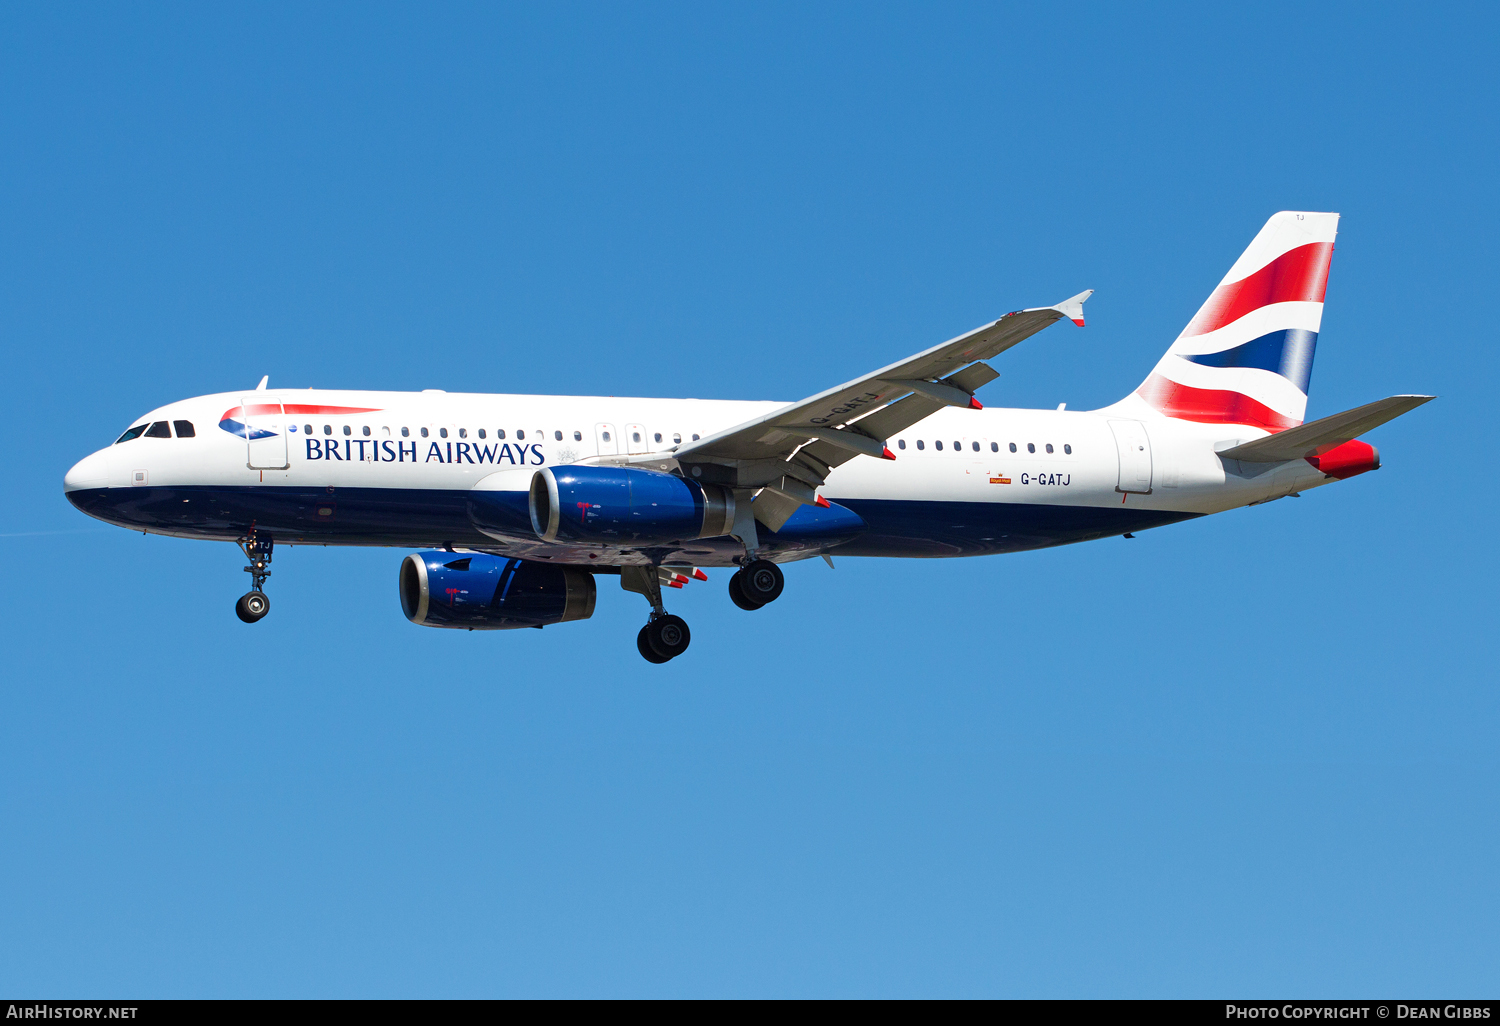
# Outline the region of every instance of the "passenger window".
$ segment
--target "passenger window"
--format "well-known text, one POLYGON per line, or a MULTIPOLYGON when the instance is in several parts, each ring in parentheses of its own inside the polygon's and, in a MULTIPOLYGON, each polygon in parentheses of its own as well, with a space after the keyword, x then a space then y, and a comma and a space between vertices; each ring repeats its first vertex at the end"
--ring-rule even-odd
POLYGON ((330 424, 325 424, 323 430, 325 435, 332 435, 332 428, 330 424))
POLYGON ((516 431, 516 436, 518 440, 525 440, 525 433, 524 429, 516 431))
POLYGON ((972 449, 976 452, 980 451, 980 444, 976 441, 972 443, 972 449))
POLYGON ((307 435, 312 435, 314 430, 312 424, 304 424, 304 430, 307 435))
POLYGON ((382 432, 388 439, 391 435, 391 430, 389 426, 382 426, 382 432))
POLYGON ((563 433, 559 430, 554 430, 554 437, 556 441, 563 441, 563 433))
POLYGON ((401 429, 401 437, 409 437, 409 428, 404 426, 401 429))
POLYGON ((448 432, 446 428, 440 428, 439 435, 442 438, 448 438, 448 432))
POLYGON ((611 433, 605 430, 602 434, 602 440, 605 442, 611 442, 611 433))
POLYGON ((638 444, 641 440, 641 434, 638 432, 632 432, 632 441, 638 444))
POLYGON ((999 446, 997 442, 991 442, 991 452, 999 452, 999 446))
POLYGON ((1064 450, 1065 454, 1072 454, 1072 448, 1070 444, 1064 444, 1064 450))
POLYGON ((425 438, 429 437, 429 429, 423 426, 420 430, 421 437, 425 438))
POLYGON ((1045 444, 1045 452, 1051 455, 1054 451, 1053 445, 1050 443, 1045 444))
POLYGON ((1017 444, 1013 442, 1009 444, 1009 450, 1012 454, 1017 452, 1017 444))
POLYGON ((700 435, 696 433, 691 436, 692 441, 696 441, 700 439, 700 435))
POLYGON ((935 449, 941 451, 943 448, 943 444, 941 440, 935 440, 935 449))
POLYGON ((156 422, 151 424, 145 433, 145 437, 160 438, 171 438, 169 426, 167 422, 156 422))
POLYGON ((350 425, 345 424, 343 427, 343 433, 345 436, 349 436, 353 433, 350 425))
POLYGON ((366 425, 362 427, 362 435, 368 438, 371 434, 371 430, 370 426, 366 425))
POLYGON ((190 438, 195 437, 195 431, 194 426, 190 421, 184 420, 177 420, 172 423, 177 437, 182 438, 190 438))
POLYGON ((680 433, 673 433, 672 439, 674 444, 681 444, 681 437, 680 433))
POLYGON ((898 440, 898 448, 902 450, 906 450, 906 443, 904 439, 900 439, 902 440, 898 440))
POLYGON ((961 441, 955 441, 953 444, 954 451, 962 451, 962 445, 961 441))
POLYGON ((924 441, 920 439, 916 441, 916 448, 919 450, 925 450, 925 445, 924 441))
POLYGON ((662 435, 659 431, 654 434, 654 440, 657 444, 662 442, 662 435))
POLYGON ((1028 453, 1035 453, 1035 447, 1034 443, 1027 443, 1027 449, 1028 453))
POLYGON ((459 428, 458 431, 458 437, 462 439, 467 437, 467 433, 465 428, 459 428))
POLYGON ((506 433, 504 429, 497 429, 496 434, 496 438, 502 440, 506 439, 506 433))
POLYGON ((117 440, 115 444, 119 444, 139 437, 145 430, 147 425, 143 423, 132 427, 122 434, 117 440))
POLYGON ((486 438, 486 429, 478 429, 477 434, 478 438, 482 440, 486 438))
POLYGON ((575 441, 582 441, 582 435, 581 431, 574 430, 573 437, 575 441))

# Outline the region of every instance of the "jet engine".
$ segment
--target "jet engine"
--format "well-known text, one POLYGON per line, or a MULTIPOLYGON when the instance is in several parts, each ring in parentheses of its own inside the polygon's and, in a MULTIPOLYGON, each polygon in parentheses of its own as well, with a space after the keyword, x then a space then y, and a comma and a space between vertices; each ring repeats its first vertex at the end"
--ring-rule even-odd
POLYGON ((627 467, 570 465, 540 469, 532 478, 529 496, 530 517, 535 534, 547 542, 623 544, 668 542, 728 535, 734 520, 734 500, 731 493, 717 486, 700 484, 668 473, 627 467))
POLYGON ((399 593, 404 614, 414 623, 427 626, 476 630, 497 630, 533 627, 589 618, 595 609, 596 587, 592 573, 577 568, 478 554, 459 554, 443 551, 428 551, 409 555, 402 561, 399 578, 399 593))

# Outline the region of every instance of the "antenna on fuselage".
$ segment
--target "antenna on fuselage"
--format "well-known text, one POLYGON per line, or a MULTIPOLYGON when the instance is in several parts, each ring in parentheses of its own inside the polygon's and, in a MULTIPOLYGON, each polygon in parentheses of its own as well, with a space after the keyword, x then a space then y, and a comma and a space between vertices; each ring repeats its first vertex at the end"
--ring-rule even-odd
POLYGON ((263 391, 267 390, 269 375, 264 375, 256 387, 254 391, 263 391))

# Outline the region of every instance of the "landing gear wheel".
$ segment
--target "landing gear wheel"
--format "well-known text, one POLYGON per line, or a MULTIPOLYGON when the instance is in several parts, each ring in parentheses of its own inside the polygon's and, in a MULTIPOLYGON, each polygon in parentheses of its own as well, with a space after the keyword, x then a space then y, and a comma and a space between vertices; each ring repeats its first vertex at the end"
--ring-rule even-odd
POLYGON ((690 631, 685 621, 677 616, 668 614, 653 619, 647 626, 645 635, 648 647, 664 660, 674 658, 686 651, 690 643, 690 631))
POLYGON ((261 591, 251 591, 240 597, 236 604, 235 609, 237 615, 244 623, 254 623, 266 616, 269 611, 270 605, 268 597, 261 591))
POLYGON ((774 601, 782 593, 784 586, 784 575, 775 563, 761 558, 751 562, 736 575, 740 578, 740 589, 748 600, 762 606, 774 601))
POLYGON ((744 610, 753 611, 762 608, 761 604, 753 601, 746 596, 741 586, 741 582, 744 571, 740 570, 731 576, 728 587, 729 594, 735 605, 744 610))
POLYGON ((640 654, 649 662, 657 664, 668 662, 670 657, 660 656, 650 646, 648 636, 650 624, 642 628, 638 635, 637 643, 640 654))

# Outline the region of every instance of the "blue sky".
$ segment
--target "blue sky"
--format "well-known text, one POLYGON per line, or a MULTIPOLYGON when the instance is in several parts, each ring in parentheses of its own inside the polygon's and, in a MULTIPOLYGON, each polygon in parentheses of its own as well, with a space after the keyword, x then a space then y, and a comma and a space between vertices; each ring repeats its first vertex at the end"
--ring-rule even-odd
POLYGON ((238 996, 1482 996, 1500 986, 1500 777, 1494 535, 1497 21, 1493 5, 1022 6, 1018 5, 47 6, 0 9, 0 332, 6 357, 0 751, 0 991, 41 995, 238 996), (1415 390, 1442 398, 1373 434, 1385 469, 1303 497, 1082 547, 967 561, 815 561, 790 567, 785 597, 754 615, 729 604, 723 572, 672 597, 695 638, 688 656, 655 668, 633 649, 645 603, 605 586, 592 622, 491 635, 422 630, 402 618, 394 584, 402 551, 299 549, 277 554, 272 616, 252 629, 233 617, 244 561, 232 547, 135 535, 88 522, 62 499, 63 471, 158 403, 255 384, 796 399, 1016 309, 1095 289, 1086 330, 1057 325, 1002 357, 986 405, 1100 407, 1134 388, 1269 214, 1283 208, 1342 212, 1308 415, 1415 390))

